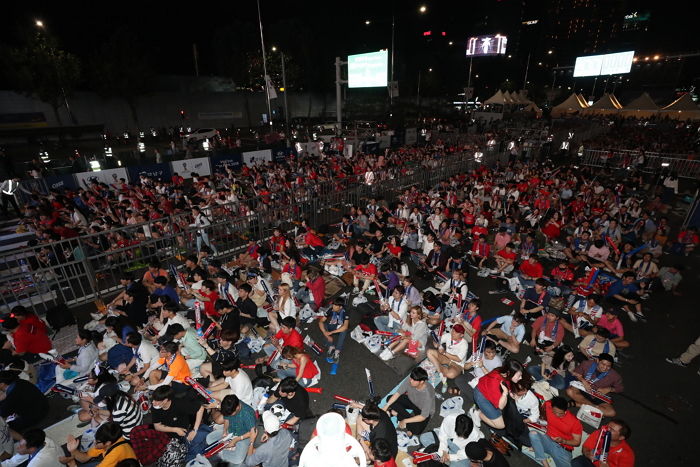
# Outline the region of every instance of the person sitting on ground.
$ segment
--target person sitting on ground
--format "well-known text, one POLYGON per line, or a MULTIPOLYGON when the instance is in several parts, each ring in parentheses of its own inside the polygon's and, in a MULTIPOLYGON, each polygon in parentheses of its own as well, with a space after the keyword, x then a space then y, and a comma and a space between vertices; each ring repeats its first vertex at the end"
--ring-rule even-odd
POLYGON ((582 455, 571 460, 571 467, 599 467, 607 465, 613 467, 634 467, 635 463, 635 456, 634 452, 628 443, 631 434, 631 430, 628 424, 624 421, 620 419, 614 419, 606 424, 611 436, 611 440, 606 462, 604 463, 599 460, 600 452, 600 438, 602 431, 602 427, 589 435, 583 445, 582 455))
POLYGON ((569 308, 568 313, 571 318, 561 318, 560 322, 566 330, 573 333, 574 329, 571 323, 575 322, 579 335, 584 336, 588 335, 596 324, 603 314, 603 309, 600 305, 601 301, 600 295, 596 294, 592 294, 587 297, 582 297, 569 308))
POLYGON ((0 371, 0 416, 6 420, 11 416, 15 417, 7 422, 7 423, 12 430, 19 432, 39 423, 49 412, 49 408, 48 399, 35 385, 30 382, 20 379, 17 372, 10 370, 0 371))
MULTIPOLYGON (((249 442, 247 456, 245 462, 245 467, 252 467, 260 465, 263 467, 287 467, 288 463, 289 451, 294 441, 293 437, 289 430, 282 428, 278 417, 269 411, 265 411, 262 415, 262 421, 264 432, 259 440, 260 444, 256 447, 253 442, 249 442)), ((253 428, 253 434, 251 439, 255 440, 257 433, 257 428, 253 428)))
POLYGON ((191 371, 184 357, 180 354, 178 344, 172 341, 162 344, 159 352, 160 356, 157 365, 165 369, 156 369, 151 372, 149 376, 150 385, 148 387, 149 390, 154 390, 161 386, 173 386, 179 393, 185 389, 185 379, 191 377, 191 371))
POLYGON ((378 316, 374 319, 374 324, 378 330, 386 332, 395 332, 401 329, 402 324, 405 322, 407 316, 408 304, 404 296, 405 288, 399 285, 393 290, 392 295, 387 301, 381 300, 380 308, 386 315, 378 316))
MULTIPOLYGON (((60 467, 63 465, 58 460, 63 457, 63 450, 51 438, 47 437, 45 431, 40 429, 28 429, 22 434, 16 446, 14 455, 8 459, 3 459, 2 465, 12 467, 22 465, 25 467, 60 467)), ((11 444, 12 438, 8 438, 11 444)))
POLYGON ((606 295, 606 299, 610 306, 614 307, 618 307, 625 311, 632 322, 636 322, 639 320, 646 321, 646 318, 642 311, 642 305, 640 299, 641 290, 635 281, 635 274, 632 272, 627 272, 618 280, 610 286, 606 295))
POLYGON ((594 332, 583 338, 578 347, 583 357, 582 360, 586 360, 596 358, 601 354, 606 353, 615 356, 616 348, 614 344, 609 339, 610 333, 607 329, 600 327, 596 327, 594 332))
POLYGON ((402 351, 415 360, 421 359, 425 353, 429 331, 422 308, 419 306, 412 306, 407 317, 402 326, 400 333, 401 337, 390 345, 379 355, 382 360, 389 360, 402 351))
POLYGON ((5 318, 2 323, 2 328, 7 332, 8 340, 4 343, 3 348, 11 351, 13 355, 20 356, 30 356, 42 353, 47 353, 53 346, 48 336, 45 324, 35 324, 26 320, 20 321, 15 317, 10 316, 5 318))
POLYGON ((236 330, 229 329, 224 329, 221 333, 219 339, 213 339, 207 340, 202 337, 198 342, 202 345, 209 356, 208 361, 202 364, 199 369, 202 378, 206 378, 211 377, 218 378, 222 377, 222 365, 226 362, 239 358, 239 354, 237 348, 236 343, 240 337, 236 330))
POLYGON ((575 354, 572 348, 565 344, 557 348, 553 355, 546 354, 542 356, 542 363, 539 365, 532 365, 528 367, 528 371, 536 381, 546 380, 550 385, 559 391, 565 390, 568 384, 568 380, 576 366, 575 354))
MULTIPOLYGON (((302 351, 304 347, 303 339, 296 327, 297 322, 295 318, 291 317, 287 317, 282 320, 280 324, 280 329, 273 337, 270 343, 265 345, 263 349, 268 356, 270 356, 276 351, 281 352, 284 346, 292 346, 297 348, 302 351)), ((266 357, 262 357, 256 360, 256 363, 263 363, 268 360, 266 357)), ((286 363, 290 363, 288 360, 286 363)))
POLYGON ((279 400, 287 411, 291 412, 290 418, 285 421, 285 424, 290 427, 296 426, 300 421, 308 419, 313 416, 309 404, 309 394, 304 387, 300 385, 298 381, 293 377, 287 377, 280 382, 276 391, 272 394, 268 400, 268 405, 272 405, 279 400))
POLYGON ((594 327, 591 332, 595 332, 599 328, 607 329, 610 333, 609 338, 611 342, 615 345, 618 350, 628 348, 631 344, 624 339, 624 329, 616 310, 612 308, 606 308, 603 314, 594 327))
MULTIPOLYGON (((221 402, 227 395, 234 395, 240 400, 248 405, 252 404, 253 398, 253 389, 251 380, 247 373, 240 368, 240 361, 236 359, 221 363, 221 369, 223 378, 217 380, 208 386, 208 390, 213 398, 221 402)), ((219 418, 214 415, 213 418, 219 418)))
POLYGON ((397 467, 395 456, 392 456, 389 444, 384 438, 378 438, 370 443, 370 448, 371 458, 369 455, 367 459, 373 460, 373 467, 397 467))
POLYGON ((506 315, 499 317, 489 324, 485 332, 489 339, 514 354, 519 353, 521 344, 525 336, 525 324, 527 320, 519 311, 512 314, 506 315))
POLYGON ((560 323, 560 313, 555 308, 549 307, 544 315, 536 319, 532 326, 530 345, 538 352, 543 353, 551 353, 561 344, 565 335, 564 327, 560 323))
POLYGON ((420 367, 415 367, 411 372, 408 379, 401 384, 394 394, 390 396, 383 410, 399 419, 398 428, 406 431, 409 436, 420 435, 425 429, 435 411, 435 396, 433 387, 427 382, 428 376, 426 371, 420 367))
POLYGON ((522 262, 517 272, 514 272, 514 277, 518 277, 517 278, 523 288, 530 288, 536 286, 537 281, 543 277, 544 273, 543 267, 537 255, 532 254, 527 260, 522 262))
POLYGON ((283 283, 278 286, 279 295, 273 306, 273 310, 268 313, 268 318, 270 322, 270 330, 273 332, 279 332, 279 320, 283 319, 289 316, 296 318, 297 312, 296 305, 293 297, 291 293, 291 287, 287 284, 283 283))
POLYGON ((445 332, 440 339, 437 349, 429 349, 426 356, 440 373, 443 386, 443 393, 447 388, 447 379, 452 379, 463 372, 467 354, 469 349, 469 344, 464 338, 465 330, 464 326, 460 324, 454 324, 449 334, 445 332))
POLYGON ((207 355, 205 350, 198 341, 197 333, 193 328, 189 327, 185 329, 181 325, 176 323, 168 327, 167 337, 172 341, 179 342, 181 355, 185 358, 190 369, 193 374, 206 359, 207 355))
POLYGON ((121 427, 116 422, 106 422, 99 427, 95 433, 95 445, 86 452, 79 451, 80 441, 73 436, 69 436, 66 444, 66 448, 70 454, 70 459, 65 463, 71 467, 75 467, 77 463, 84 464, 95 458, 101 458, 100 462, 96 464, 99 467, 108 467, 115 466, 120 462, 127 459, 138 459, 132 447, 126 439, 124 439, 121 427))
POLYGON ((547 422, 545 434, 535 430, 529 431, 530 442, 534 450, 535 460, 545 467, 552 467, 548 460, 548 456, 552 457, 556 466, 563 466, 570 465, 573 449, 581 444, 582 430, 581 422, 571 413, 567 410, 568 406, 565 398, 557 396, 546 402, 541 409, 547 422))
POLYGON ((493 447, 494 446, 483 438, 482 440, 471 442, 465 447, 465 455, 470 461, 472 466, 476 465, 492 467, 508 467, 509 465, 503 454, 493 447))
POLYGON ((249 404, 242 401, 234 394, 230 394, 225 396, 221 402, 221 409, 213 419, 219 424, 223 424, 223 431, 216 430, 206 435, 206 441, 207 445, 217 442, 227 435, 233 435, 233 437, 228 443, 226 447, 218 455, 221 461, 236 466, 241 466, 246 458, 249 445, 253 444, 255 440, 256 430, 256 418, 255 411, 251 408, 249 404))
POLYGON ((466 445, 483 438, 483 434, 470 417, 470 415, 462 413, 463 414, 452 414, 445 417, 438 429, 428 432, 422 434, 419 440, 422 446, 427 447, 438 443, 437 453, 440 454, 440 461, 444 464, 457 467, 462 466, 466 467, 467 457, 465 451, 466 445))
POLYGON ((178 308, 175 304, 164 305, 161 311, 160 318, 156 324, 155 322, 155 327, 160 329, 157 334, 151 338, 152 342, 156 341, 160 338, 164 338, 168 332, 169 327, 175 324, 180 324, 183 329, 188 329, 190 325, 189 321, 183 316, 177 313, 178 308))
POLYGON ((454 379, 455 387, 448 390, 449 394, 454 395, 463 394, 473 398, 472 393, 472 388, 481 377, 497 368, 503 367, 503 362, 501 358, 498 354, 496 345, 492 340, 487 340, 484 345, 483 355, 472 356, 465 364, 464 368, 464 372, 458 375, 454 379))
POLYGON ((515 246, 512 242, 508 242, 503 249, 500 250, 495 254, 494 258, 496 262, 496 268, 490 271, 493 274, 503 276, 511 273, 514 269, 515 260, 517 259, 517 254, 515 251, 515 246))
POLYGON ((474 401, 478 407, 480 419, 493 428, 500 429, 506 428, 502 413, 508 399, 509 389, 512 384, 517 383, 524 379, 522 384, 529 387, 530 376, 525 372, 521 363, 516 360, 508 359, 502 367, 493 370, 480 378, 473 392, 474 396, 474 401))
POLYGON ((142 335, 136 332, 132 332, 127 335, 126 346, 132 349, 134 355, 131 361, 118 370, 131 385, 136 388, 140 388, 149 377, 151 372, 156 368, 159 355, 159 351, 147 340, 142 337, 142 335))
POLYGON ((598 358, 585 361, 578 365, 572 374, 577 379, 582 390, 572 385, 567 388, 566 393, 578 407, 585 405, 592 405, 601 411, 605 417, 613 417, 617 414, 611 402, 609 403, 596 397, 594 393, 599 393, 612 399, 612 393, 621 393, 624 389, 622 378, 617 371, 613 369, 614 359, 611 355, 603 353, 598 358))
POLYGON ((377 277, 377 273, 378 273, 376 265, 369 262, 369 258, 363 256, 352 272, 354 277, 353 280, 353 293, 365 293, 369 289, 373 282, 377 277), (359 288, 361 280, 362 282, 362 289, 359 288))
POLYGON ((356 426, 356 438, 360 441, 365 441, 360 443, 369 459, 373 459, 373 455, 368 446, 367 441, 371 444, 375 442, 379 439, 385 440, 389 454, 393 457, 397 456, 398 448, 397 435, 396 430, 387 412, 379 408, 375 400, 370 399, 363 404, 352 403, 352 407, 356 409, 360 409, 360 413, 357 419, 356 426))
POLYGON ((98 359, 98 350, 92 342, 92 332, 81 328, 79 328, 75 339, 75 343, 78 347, 78 353, 76 357, 67 359, 61 363, 57 363, 55 369, 56 384, 63 384, 78 377, 82 377, 89 373, 94 366, 98 359))
POLYGON ((485 262, 490 256, 490 246, 486 240, 486 235, 478 235, 477 241, 475 241, 471 249, 467 258, 473 265, 480 269, 482 269, 485 262))
POLYGON ((519 311, 529 319, 543 313, 543 310, 548 308, 551 297, 547 290, 548 283, 545 279, 539 278, 534 283, 534 287, 527 288, 522 298, 519 311))
POLYGON ((330 308, 327 310, 325 315, 320 317, 318 321, 318 325, 327 342, 328 347, 326 360, 330 363, 336 363, 343 348, 349 325, 350 316, 345 309, 345 303, 343 299, 339 297, 334 300, 330 308))
POLYGON ((278 366, 277 374, 280 379, 293 375, 302 387, 308 387, 315 382, 314 380, 319 374, 319 370, 316 364, 308 354, 297 348, 292 346, 285 346, 282 350, 282 358, 288 362, 281 362, 278 366))

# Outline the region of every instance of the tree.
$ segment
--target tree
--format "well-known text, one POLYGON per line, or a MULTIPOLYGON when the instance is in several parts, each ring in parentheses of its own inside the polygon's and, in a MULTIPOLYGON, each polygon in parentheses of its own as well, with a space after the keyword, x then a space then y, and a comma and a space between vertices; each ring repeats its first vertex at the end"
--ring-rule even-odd
POLYGON ((44 31, 39 31, 28 39, 25 45, 15 48, 5 49, 3 53, 3 72, 12 89, 22 94, 36 98, 51 105, 58 122, 63 125, 58 111, 60 107, 66 106, 73 123, 77 123, 69 108, 68 99, 79 82, 81 75, 81 66, 78 58, 70 53, 61 49, 56 38, 44 31))
POLYGON ((145 95, 152 90, 153 81, 155 73, 151 67, 148 56, 144 52, 145 48, 139 41, 134 32, 126 28, 122 28, 115 31, 108 42, 101 47, 99 55, 91 59, 90 74, 90 85, 101 97, 110 97, 123 98, 127 103, 138 128, 139 122, 136 104, 139 96, 145 95))

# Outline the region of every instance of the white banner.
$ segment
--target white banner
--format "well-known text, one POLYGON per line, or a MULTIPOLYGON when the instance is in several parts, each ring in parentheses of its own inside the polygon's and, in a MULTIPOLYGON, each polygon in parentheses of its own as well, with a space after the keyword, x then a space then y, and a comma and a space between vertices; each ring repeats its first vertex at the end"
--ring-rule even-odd
POLYGON ((246 152, 242 154, 244 164, 253 164, 257 162, 264 161, 272 161, 272 154, 271 150, 267 149, 266 150, 262 150, 246 152))
POLYGON ((202 176, 207 176, 211 175, 210 161, 208 157, 204 157, 205 158, 188 159, 171 162, 172 170, 173 174, 176 173, 186 179, 192 178, 192 173, 196 173, 202 176))
POLYGON ((119 179, 124 178, 127 182, 129 181, 126 168, 120 168, 110 169, 94 172, 84 172, 75 174, 77 182, 80 187, 85 187, 90 185, 93 181, 97 181, 99 183, 111 184, 120 183, 119 179))

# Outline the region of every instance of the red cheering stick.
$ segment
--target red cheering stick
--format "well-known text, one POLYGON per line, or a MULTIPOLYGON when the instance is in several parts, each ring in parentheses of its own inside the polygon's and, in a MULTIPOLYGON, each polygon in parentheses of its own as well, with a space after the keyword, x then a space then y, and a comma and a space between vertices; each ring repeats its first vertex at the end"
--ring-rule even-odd
POLYGON ((415 451, 410 454, 413 458, 413 463, 418 464, 432 460, 437 461, 441 459, 440 453, 426 453, 415 451))
POLYGON ((279 353, 278 349, 277 351, 276 349, 270 356, 268 359, 267 364, 269 366, 271 366, 272 362, 276 359, 279 353))
POLYGON ((611 434, 609 426, 605 425, 607 426, 602 427, 594 450, 594 454, 597 459, 602 463, 606 463, 608 459, 609 452, 611 445, 611 434))
POLYGON ((394 333, 387 331, 375 330, 377 331, 374 331, 375 334, 383 336, 390 336, 392 337, 400 335, 398 333, 394 333))
POLYGON ((308 334, 304 339, 303 342, 308 346, 318 355, 322 355, 323 353, 323 349, 317 344, 315 342, 308 334))
POLYGON ((539 423, 533 422, 527 422, 526 420, 525 424, 529 427, 545 434, 547 430, 545 426, 539 423))
POLYGON ((438 336, 441 339, 444 333, 445 329, 445 320, 442 320, 441 324, 440 325, 438 336))
POLYGON ((240 368, 247 369, 255 369, 256 367, 256 365, 254 364, 251 364, 247 365, 241 365, 240 368))
POLYGON ((212 333, 216 326, 216 324, 212 322, 203 334, 202 337, 202 338, 207 339, 211 333, 212 333))
POLYGON ((183 380, 189 385, 211 405, 217 401, 213 398, 211 396, 202 385, 190 377, 187 377, 183 380))
POLYGON ((195 323, 195 327, 198 331, 201 327, 201 304, 202 303, 195 299, 194 306, 195 323))
POLYGON ((69 395, 70 396, 77 396, 78 394, 78 390, 72 387, 67 386, 60 384, 55 384, 51 389, 52 392, 69 395))
POLYGON ((344 397, 346 396, 334 395, 333 398, 341 402, 348 404, 356 402, 356 401, 350 398, 344 397))
POLYGON ((434 273, 445 281, 447 281, 449 280, 445 274, 439 271, 437 271, 434 273))
POLYGON ((608 396, 602 393, 592 389, 591 390, 590 392, 587 392, 592 396, 608 404, 612 404, 612 399, 608 396))
POLYGON ((620 252, 618 248, 610 236, 606 236, 607 241, 610 245, 614 251, 617 256, 621 255, 620 254, 620 252))
POLYGON ((323 388, 306 388, 306 390, 309 394, 310 393, 322 394, 323 390, 323 388))
POLYGON ((220 452, 225 449, 230 441, 233 437, 232 432, 224 437, 220 440, 208 446, 204 449, 203 454, 206 458, 209 458, 220 452))

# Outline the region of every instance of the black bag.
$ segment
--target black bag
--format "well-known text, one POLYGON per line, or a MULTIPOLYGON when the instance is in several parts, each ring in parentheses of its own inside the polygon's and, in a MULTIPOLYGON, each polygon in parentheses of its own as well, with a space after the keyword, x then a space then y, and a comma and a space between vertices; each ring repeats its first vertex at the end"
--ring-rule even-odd
POLYGON ((65 304, 60 304, 48 309, 46 315, 46 319, 48 323, 54 331, 57 331, 64 327, 72 325, 76 323, 75 317, 70 310, 65 304))

